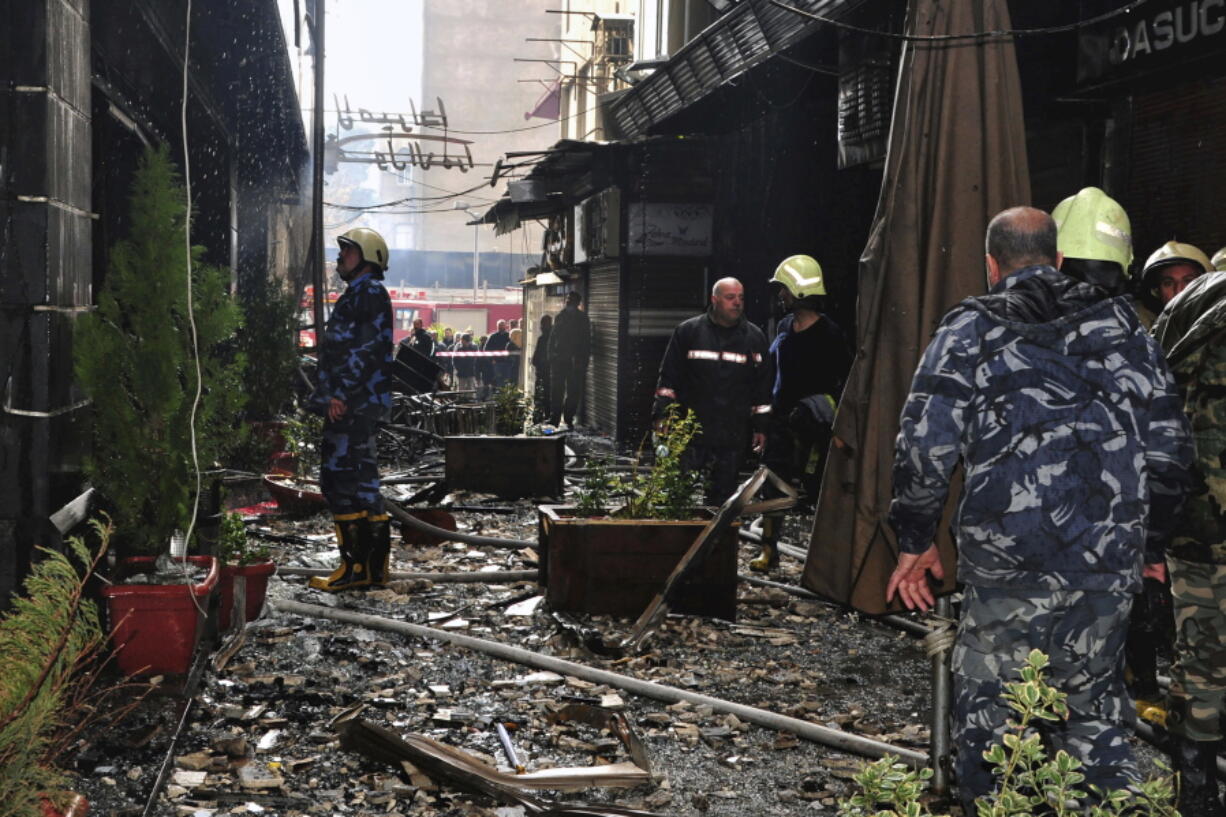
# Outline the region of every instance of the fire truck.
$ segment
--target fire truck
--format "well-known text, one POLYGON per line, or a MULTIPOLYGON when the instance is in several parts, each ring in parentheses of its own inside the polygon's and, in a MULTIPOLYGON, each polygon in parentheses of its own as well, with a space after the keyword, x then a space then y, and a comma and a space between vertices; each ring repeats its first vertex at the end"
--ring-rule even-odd
MULTIPOLYGON (((394 340, 397 344, 411 333, 415 318, 421 318, 425 327, 440 326, 451 327, 457 335, 471 329, 475 339, 494 332, 498 321, 522 318, 523 307, 521 302, 472 301, 471 298, 451 300, 430 295, 427 291, 404 288, 388 287, 392 303, 394 327, 394 340)), ((302 325, 307 326, 313 325, 313 287, 307 286, 300 304, 302 325)), ((315 345, 315 332, 311 329, 300 330, 299 346, 312 349, 315 345)), ((324 299, 324 312, 326 321, 340 293, 329 290, 324 299)))

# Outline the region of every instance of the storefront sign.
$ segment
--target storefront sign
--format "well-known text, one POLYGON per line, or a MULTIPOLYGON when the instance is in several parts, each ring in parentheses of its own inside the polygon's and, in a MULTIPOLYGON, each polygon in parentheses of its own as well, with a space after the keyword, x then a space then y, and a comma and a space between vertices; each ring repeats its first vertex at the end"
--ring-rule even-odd
POLYGON ((1177 65, 1189 59, 1219 50, 1226 44, 1226 0, 1166 0, 1144 4, 1139 14, 1118 16, 1098 26, 1084 31, 1079 37, 1078 84, 1109 82, 1177 65))
POLYGON ((704 256, 710 254, 712 249, 713 206, 706 204, 632 203, 627 207, 627 252, 633 255, 704 256))

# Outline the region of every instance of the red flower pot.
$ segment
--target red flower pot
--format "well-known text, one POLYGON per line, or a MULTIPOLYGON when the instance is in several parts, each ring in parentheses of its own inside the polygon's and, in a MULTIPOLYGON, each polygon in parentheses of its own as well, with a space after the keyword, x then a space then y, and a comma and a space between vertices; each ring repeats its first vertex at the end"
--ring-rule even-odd
POLYGON ((282 510, 291 515, 309 515, 324 509, 327 504, 319 491, 305 485, 288 476, 277 474, 265 474, 264 483, 271 496, 275 499, 282 510))
MULTIPOLYGON (((210 556, 190 556, 187 561, 209 569, 204 581, 191 585, 114 584, 103 587, 102 594, 106 601, 113 645, 120 670, 127 675, 147 675, 185 673, 190 669, 192 658, 211 595, 219 580, 220 569, 216 559, 210 556)), ((133 557, 120 562, 120 576, 149 570, 155 561, 155 557, 133 557)))
POLYGON ((223 565, 220 572, 219 591, 220 604, 218 620, 220 630, 225 633, 230 627, 233 604, 234 580, 236 576, 244 576, 246 581, 245 620, 249 622, 259 617, 264 605, 269 577, 275 572, 275 562, 271 561, 241 566, 223 565))

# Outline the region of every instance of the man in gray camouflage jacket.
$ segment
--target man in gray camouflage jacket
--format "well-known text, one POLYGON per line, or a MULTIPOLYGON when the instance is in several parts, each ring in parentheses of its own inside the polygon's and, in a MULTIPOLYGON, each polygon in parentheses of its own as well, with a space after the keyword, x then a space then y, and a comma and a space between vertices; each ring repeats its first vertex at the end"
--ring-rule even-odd
POLYGON ((955 524, 959 578, 966 590, 954 653, 956 766, 965 813, 974 814, 973 799, 991 792, 994 780, 981 754, 1002 736, 1009 711, 999 696, 1031 649, 1041 649, 1051 657, 1050 682, 1068 695, 1069 719, 1051 729, 1050 741, 1086 763, 1086 782, 1112 790, 1137 779, 1125 726, 1133 715, 1122 678, 1122 653, 1133 595, 1142 587, 1142 575, 1164 576, 1163 550, 1188 487, 1192 450, 1189 430, 1162 353, 1141 326, 1129 302, 1059 272, 1055 222, 1043 211, 1023 206, 1004 211, 990 222, 986 240, 989 294, 966 299, 945 316, 919 364, 902 414, 894 467, 894 500, 888 515, 902 552, 886 591, 911 608, 928 608, 933 601, 927 573, 942 577, 934 539, 955 465, 962 460, 965 481, 955 524))

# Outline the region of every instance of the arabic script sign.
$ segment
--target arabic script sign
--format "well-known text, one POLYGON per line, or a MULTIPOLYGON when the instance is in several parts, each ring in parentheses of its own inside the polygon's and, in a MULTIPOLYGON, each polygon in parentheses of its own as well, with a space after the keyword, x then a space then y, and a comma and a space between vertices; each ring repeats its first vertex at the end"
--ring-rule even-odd
POLYGON ((709 204, 657 203, 632 203, 628 206, 627 229, 627 252, 632 255, 705 256, 711 253, 712 243, 713 207, 709 204))

